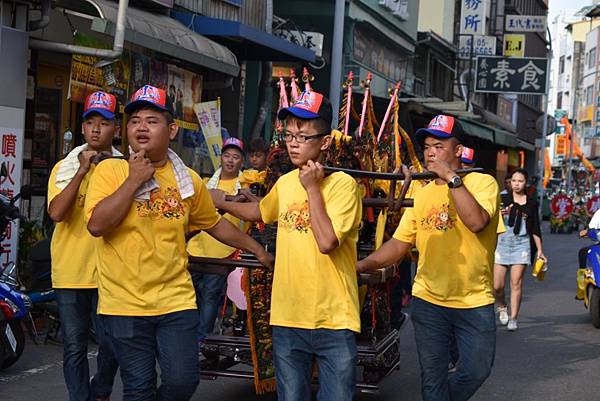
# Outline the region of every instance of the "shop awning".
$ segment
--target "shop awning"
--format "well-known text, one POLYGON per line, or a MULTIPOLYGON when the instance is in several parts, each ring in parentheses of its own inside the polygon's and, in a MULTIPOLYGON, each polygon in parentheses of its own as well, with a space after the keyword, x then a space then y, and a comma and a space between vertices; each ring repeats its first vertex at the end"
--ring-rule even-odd
POLYGON ((464 118, 458 118, 464 130, 468 135, 480 138, 494 143, 494 130, 484 125, 476 123, 472 120, 462 119, 464 118))
POLYGON ((235 21, 211 18, 183 11, 172 11, 171 16, 200 34, 224 40, 229 48, 233 49, 239 57, 248 60, 283 61, 298 61, 315 62, 315 53, 311 50, 245 24, 235 21))
MULTIPOLYGON (((189 29, 178 21, 165 15, 155 14, 129 6, 127 10, 125 41, 140 46, 151 49, 157 52, 233 76, 238 76, 240 68, 235 55, 226 47, 189 29)), ((91 11, 96 14, 91 27, 92 31, 113 36, 116 26, 118 3, 105 0, 84 0, 86 1, 71 2, 70 8, 87 14, 91 11)))

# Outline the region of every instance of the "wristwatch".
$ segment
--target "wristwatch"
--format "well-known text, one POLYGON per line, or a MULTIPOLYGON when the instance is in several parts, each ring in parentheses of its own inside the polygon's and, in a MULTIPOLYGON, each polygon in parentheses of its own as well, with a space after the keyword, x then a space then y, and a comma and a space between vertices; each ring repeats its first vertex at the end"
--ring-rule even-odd
POLYGON ((449 188, 457 188, 463 185, 463 182, 460 176, 456 175, 449 180, 447 184, 449 188))

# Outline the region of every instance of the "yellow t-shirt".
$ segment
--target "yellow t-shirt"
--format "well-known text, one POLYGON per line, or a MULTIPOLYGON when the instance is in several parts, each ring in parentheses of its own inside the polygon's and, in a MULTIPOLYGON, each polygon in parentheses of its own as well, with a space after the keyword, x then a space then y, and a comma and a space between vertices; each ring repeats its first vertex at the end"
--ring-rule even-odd
MULTIPOLYGON (((193 237, 188 241, 187 250, 190 255, 201 257, 224 258, 232 255, 237 249, 220 242, 205 232, 201 232, 193 237)), ((233 179, 229 180, 220 180, 217 187, 230 195, 235 195, 237 179, 233 179)), ((236 227, 245 232, 249 229, 249 224, 242 221, 236 217, 228 213, 227 213, 222 216, 236 227)))
MULTIPOLYGON (((94 164, 80 183, 76 200, 70 212, 63 221, 56 223, 51 241, 52 279, 53 288, 97 288, 95 248, 95 238, 88 232, 84 218, 84 205, 90 179, 94 169, 94 164)), ((48 205, 62 190, 56 186, 56 174, 63 161, 59 161, 51 171, 48 184, 48 205)))
POLYGON ((358 231, 361 220, 362 208, 357 182, 346 174, 338 172, 330 175, 322 181, 321 190, 327 213, 330 218, 340 246, 328 255, 320 253, 310 225, 308 197, 299 180, 299 169, 281 176, 272 189, 260 203, 261 219, 266 223, 277 222, 276 255, 271 304, 271 325, 309 329, 325 328, 330 329, 348 329, 356 332, 360 331, 359 305, 356 268, 358 231))
MULTIPOLYGON (((213 227, 220 219, 208 191, 197 174, 189 168, 196 194, 191 197, 181 199, 172 165, 169 161, 165 166, 156 169, 154 176, 161 188, 152 192, 148 201, 133 201, 128 213, 119 226, 109 233, 98 239, 97 248, 100 261, 98 267, 99 303, 98 312, 102 314, 130 316, 155 316, 183 310, 196 309, 195 293, 187 266, 188 258, 185 245, 185 232, 213 227)), ((108 159, 97 166, 91 181, 85 204, 86 221, 90 218, 98 203, 115 192, 127 178, 129 171, 128 163, 123 160, 108 159)))
POLYGON ((419 253, 419 261, 413 288, 413 295, 434 304, 452 308, 473 308, 494 303, 493 286, 493 264, 498 226, 500 200, 498 186, 493 177, 478 173, 471 173, 464 177, 464 185, 490 216, 490 222, 484 230, 476 234, 470 231, 459 218, 447 185, 437 185, 433 181, 415 193, 415 208, 407 208, 394 235, 395 239, 408 243, 415 243, 419 253))

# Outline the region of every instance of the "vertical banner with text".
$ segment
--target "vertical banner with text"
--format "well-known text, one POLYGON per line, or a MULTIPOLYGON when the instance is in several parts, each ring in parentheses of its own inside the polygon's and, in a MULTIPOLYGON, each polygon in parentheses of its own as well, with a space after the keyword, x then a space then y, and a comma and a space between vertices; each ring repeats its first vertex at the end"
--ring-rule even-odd
POLYGON ((461 8, 460 31, 460 35, 485 35, 486 9, 486 0, 461 0, 461 8))
POLYGON ((194 112, 195 112, 208 148, 210 158, 215 170, 220 166, 220 157, 222 144, 221 127, 221 122, 220 99, 218 100, 194 104, 194 112))
MULTIPOLYGON (((16 195, 20 192, 22 171, 24 132, 23 126, 24 120, 24 110, 10 107, 4 107, 0 106, 0 120, 3 126, 0 129, 0 137, 1 143, 0 148, 1 160, 5 167, 7 175, 0 178, 0 193, 9 199, 16 195)), ((1 244, 0 267, 7 267, 9 264, 17 262, 17 257, 19 234, 19 221, 17 220, 9 223, 4 234, 4 238, 1 244)))

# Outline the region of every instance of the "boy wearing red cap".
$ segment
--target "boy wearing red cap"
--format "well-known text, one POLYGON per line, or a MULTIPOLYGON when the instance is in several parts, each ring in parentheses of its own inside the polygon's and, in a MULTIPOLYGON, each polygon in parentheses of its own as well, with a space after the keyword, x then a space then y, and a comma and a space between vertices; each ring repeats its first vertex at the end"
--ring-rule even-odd
POLYGON ((135 92, 124 111, 128 114, 127 133, 131 149, 129 161, 111 159, 101 162, 96 168, 85 203, 85 211, 90 233, 98 238, 98 252, 99 314, 104 323, 118 359, 123 385, 123 400, 171 400, 184 401, 191 398, 199 382, 196 332, 198 321, 197 305, 191 277, 187 269, 186 232, 203 230, 228 245, 254 253, 265 266, 272 266, 273 259, 257 242, 220 217, 213 205, 208 191, 197 174, 186 166, 169 147, 178 130, 171 111, 166 108, 166 94, 163 90, 147 85, 135 92), (161 387, 156 388, 156 361, 161 367, 161 387))
POLYGON ((120 128, 115 115, 117 104, 116 99, 113 95, 103 92, 94 92, 86 98, 83 115, 82 132, 86 143, 76 148, 54 166, 50 176, 48 186, 48 213, 56 225, 51 241, 52 283, 55 290, 60 316, 64 347, 63 371, 70 401, 88 401, 92 399, 109 399, 115 374, 118 367, 109 344, 106 340, 102 326, 97 317, 96 311, 98 298, 94 239, 87 231, 84 219, 84 205, 89 183, 94 167, 93 160, 100 153, 105 152, 121 154, 110 146, 114 137, 120 128), (98 370, 90 382, 87 355, 88 351, 89 331, 94 326, 99 345, 97 360, 98 370))
MULTIPOLYGON (((222 295, 227 276, 218 274, 200 273, 193 272, 192 276, 196 293, 199 314, 198 337, 199 345, 213 331, 219 307, 222 303, 222 295)), ((240 172, 244 158, 244 144, 239 138, 229 137, 223 143, 220 159, 221 165, 206 184, 208 189, 219 189, 230 195, 237 195, 241 189, 240 178, 240 172)), ((220 242, 205 232, 201 232, 189 240, 187 248, 189 254, 193 256, 219 258, 230 258, 236 254, 237 249, 220 242)), ((244 222, 227 213, 222 216, 243 232, 247 232, 248 226, 244 222)))
POLYGON ((276 263, 272 290, 270 323, 273 331, 273 357, 276 376, 278 399, 282 401, 310 400, 313 358, 317 362, 319 374, 318 400, 337 401, 351 401, 354 396, 357 355, 355 333, 360 332, 359 304, 355 265, 357 256, 356 250, 362 207, 356 181, 345 173, 336 173, 325 176, 322 165, 323 153, 331 144, 332 105, 320 93, 304 91, 295 105, 280 110, 279 118, 285 122, 284 138, 290 158, 296 169, 280 177, 269 193, 258 203, 243 203, 225 202, 222 194, 214 193, 218 207, 248 221, 277 222, 276 263))
POLYGON ((455 400, 468 400, 490 374, 495 352, 495 326, 493 280, 493 260, 499 217, 499 192, 497 183, 492 176, 472 172, 463 179, 454 172, 461 168, 462 142, 464 133, 459 122, 451 116, 437 115, 427 127, 417 131, 417 138, 422 146, 428 170, 439 176, 414 195, 415 207, 406 210, 393 237, 378 250, 358 263, 357 269, 362 272, 389 265, 403 258, 415 244, 419 252, 417 274, 414 281, 411 319, 415 330, 415 336, 422 373, 422 397, 424 401, 455 400), (452 337, 456 338, 459 358, 454 372, 448 373, 452 337))

